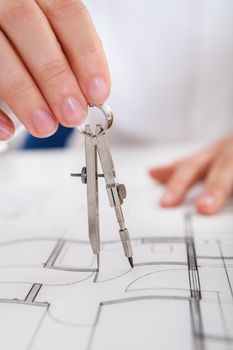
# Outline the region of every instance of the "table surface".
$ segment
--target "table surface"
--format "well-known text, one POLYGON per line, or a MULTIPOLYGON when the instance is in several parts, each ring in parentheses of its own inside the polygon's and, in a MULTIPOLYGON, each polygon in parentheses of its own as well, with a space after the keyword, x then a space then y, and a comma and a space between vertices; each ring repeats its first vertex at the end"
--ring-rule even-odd
POLYGON ((126 184, 128 194, 123 208, 133 245, 135 268, 131 270, 123 254, 114 213, 109 207, 103 180, 99 180, 100 202, 101 269, 96 272, 96 262, 89 246, 86 209, 86 189, 79 179, 70 177, 70 172, 79 172, 84 164, 84 148, 53 151, 14 151, 0 155, 0 325, 1 332, 0 347, 6 350, 16 349, 29 350, 54 349, 85 350, 126 349, 159 349, 212 350, 233 349, 233 312, 232 293, 233 277, 232 254, 233 250, 232 231, 233 223, 232 206, 229 202, 223 212, 213 217, 204 217, 193 212, 193 199, 200 190, 200 186, 192 191, 183 205, 169 210, 161 209, 158 204, 163 188, 148 177, 148 170, 151 166, 165 163, 186 155, 199 147, 199 145, 177 144, 145 147, 113 147, 112 151, 116 170, 119 180, 126 184))

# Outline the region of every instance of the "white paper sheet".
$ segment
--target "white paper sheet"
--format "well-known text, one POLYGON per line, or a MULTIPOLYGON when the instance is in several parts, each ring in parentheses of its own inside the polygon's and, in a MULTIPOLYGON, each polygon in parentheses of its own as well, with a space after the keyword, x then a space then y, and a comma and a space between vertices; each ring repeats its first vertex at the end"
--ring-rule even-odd
MULTIPOLYGON (((76 350, 135 349, 220 350, 233 348, 233 226, 232 205, 228 206, 221 214, 211 218, 205 218, 195 214, 189 205, 174 210, 160 210, 156 204, 156 196, 160 189, 155 187, 145 175, 135 176, 135 167, 126 162, 122 156, 123 177, 127 177, 129 194, 124 207, 125 216, 132 239, 135 267, 131 270, 124 256, 113 211, 109 208, 105 192, 101 193, 101 234, 102 238, 100 272, 96 272, 96 262, 87 239, 87 225, 85 199, 85 187, 76 179, 69 179, 68 173, 76 170, 70 164, 66 166, 67 181, 60 176, 58 180, 49 179, 46 185, 43 176, 37 184, 20 181, 2 181, 0 187, 0 348, 6 350, 20 350, 63 349, 76 350)), ((61 168, 56 160, 57 166, 48 170, 52 174, 61 168)), ((46 161, 35 155, 42 169, 46 161)), ((34 169, 27 178, 35 175, 39 171, 34 169)))

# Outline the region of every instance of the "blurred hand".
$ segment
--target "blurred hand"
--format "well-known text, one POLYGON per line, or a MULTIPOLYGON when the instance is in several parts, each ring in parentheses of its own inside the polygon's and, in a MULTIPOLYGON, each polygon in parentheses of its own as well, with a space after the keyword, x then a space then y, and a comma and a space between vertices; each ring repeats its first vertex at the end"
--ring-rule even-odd
MULTIPOLYGON (((55 132, 59 123, 68 127, 73 127, 81 123, 85 118, 87 106, 87 102, 95 104, 103 103, 110 93, 110 78, 106 60, 101 41, 96 32, 87 9, 80 0, 0 0, 0 99, 5 100, 14 113, 25 126, 31 134, 37 137, 47 137, 55 132)), ((9 138, 14 132, 13 122, 0 110, 0 139, 4 140, 9 138)))
POLYGON ((196 209, 203 214, 213 214, 220 210, 228 197, 232 194, 233 188, 233 134, 221 140, 217 143, 197 154, 186 159, 181 160, 163 167, 154 168, 150 170, 150 175, 155 179, 166 185, 166 190, 161 200, 161 205, 165 207, 172 207, 180 204, 183 200, 188 190, 199 181, 204 179, 204 190, 200 197, 196 203, 196 209))

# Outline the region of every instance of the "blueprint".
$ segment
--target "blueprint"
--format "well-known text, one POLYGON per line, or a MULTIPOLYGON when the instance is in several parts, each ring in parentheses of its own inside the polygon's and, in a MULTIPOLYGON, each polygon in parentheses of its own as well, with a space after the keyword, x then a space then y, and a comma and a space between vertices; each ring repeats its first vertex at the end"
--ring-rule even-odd
POLYGON ((197 215, 189 204, 178 209, 164 210, 155 205, 156 186, 146 178, 130 181, 129 194, 124 207, 125 216, 132 239, 135 267, 130 269, 119 239, 114 214, 108 204, 104 190, 101 196, 101 240, 100 271, 96 270, 96 261, 93 255, 88 241, 85 188, 78 179, 71 179, 62 185, 55 182, 48 184, 22 184, 5 181, 0 187, 0 348, 6 350, 16 350, 67 349, 71 350, 140 349, 228 350, 233 349, 233 208, 230 202, 220 215, 208 218, 197 215))

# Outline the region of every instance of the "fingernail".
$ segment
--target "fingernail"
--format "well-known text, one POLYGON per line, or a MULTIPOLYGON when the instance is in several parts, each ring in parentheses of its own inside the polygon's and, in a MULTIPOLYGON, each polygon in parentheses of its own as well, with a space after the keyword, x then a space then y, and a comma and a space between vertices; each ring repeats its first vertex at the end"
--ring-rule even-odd
POLYGON ((84 119, 85 119, 86 113, 83 106, 82 105, 78 99, 74 97, 68 97, 64 102, 62 108, 63 119, 65 123, 71 126, 75 126, 81 124, 84 119))
POLYGON ((52 116, 49 112, 41 110, 37 110, 33 112, 32 117, 32 124, 36 132, 37 133, 44 136, 49 136, 53 134, 56 130, 56 123, 52 116))
POLYGON ((7 140, 8 139, 12 136, 14 132, 8 125, 9 124, 0 121, 0 135, 1 139, 7 140))
POLYGON ((216 203, 216 198, 212 195, 206 195, 202 197, 201 197, 198 202, 198 206, 204 207, 206 208, 210 208, 210 209, 214 207, 216 203))
POLYGON ((161 199, 162 206, 163 205, 171 205, 173 204, 175 200, 175 196, 172 192, 168 191, 166 192, 165 192, 161 199))
POLYGON ((88 92, 88 97, 92 100, 97 102, 98 103, 102 103, 106 99, 108 92, 107 86, 104 80, 100 77, 95 77, 97 78, 92 79, 89 84, 87 94, 88 92))

